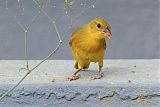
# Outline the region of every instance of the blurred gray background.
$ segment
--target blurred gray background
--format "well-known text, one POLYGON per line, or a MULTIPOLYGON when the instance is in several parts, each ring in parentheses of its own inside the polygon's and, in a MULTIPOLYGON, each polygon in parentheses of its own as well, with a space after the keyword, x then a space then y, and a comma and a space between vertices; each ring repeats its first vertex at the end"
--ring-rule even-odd
MULTIPOLYGON (((160 58, 159 49, 160 44, 159 40, 159 1, 157 0, 97 0, 95 7, 88 10, 77 19, 72 28, 67 34, 67 35, 62 46, 56 54, 56 55, 50 59, 73 59, 70 48, 68 44, 71 33, 79 26, 81 26, 85 23, 96 17, 100 17, 106 19, 110 24, 112 28, 112 33, 113 37, 112 40, 106 40, 107 44, 107 51, 105 57, 107 59, 124 59, 146 58, 144 59, 160 58)), ((26 26, 38 12, 37 7, 32 0, 7 0, 7 4, 4 0, 0 0, 0 59, 24 59, 24 34, 21 29, 16 23, 16 20, 12 17, 16 16, 17 20, 24 26, 26 26), (11 14, 6 11, 6 7, 11 10, 11 14)), ((48 19, 44 14, 40 14, 40 15, 32 26, 28 33, 29 47, 29 59, 41 59, 48 55, 56 46, 58 43, 58 39, 51 23, 48 19)), ((69 16, 63 15, 63 11, 59 8, 64 8, 64 0, 51 0, 49 4, 45 10, 51 17, 55 17, 59 19, 57 22, 58 28, 61 36, 69 23, 71 17, 80 12, 83 8, 80 7, 72 8, 69 16), (56 8, 53 6, 55 4, 56 8)), ((83 2, 87 0, 75 0, 75 2, 83 2)), ((89 5, 89 0, 88 1, 86 5, 89 5)))

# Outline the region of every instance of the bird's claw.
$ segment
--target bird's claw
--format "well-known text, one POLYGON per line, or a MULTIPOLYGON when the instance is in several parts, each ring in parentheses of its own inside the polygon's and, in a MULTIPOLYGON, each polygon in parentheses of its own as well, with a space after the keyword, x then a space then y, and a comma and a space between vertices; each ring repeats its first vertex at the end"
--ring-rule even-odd
POLYGON ((72 75, 68 77, 67 78, 68 81, 76 80, 80 78, 80 74, 76 75, 72 75))
POLYGON ((99 79, 103 77, 104 75, 104 74, 100 72, 95 75, 89 77, 91 78, 88 79, 92 80, 99 79))

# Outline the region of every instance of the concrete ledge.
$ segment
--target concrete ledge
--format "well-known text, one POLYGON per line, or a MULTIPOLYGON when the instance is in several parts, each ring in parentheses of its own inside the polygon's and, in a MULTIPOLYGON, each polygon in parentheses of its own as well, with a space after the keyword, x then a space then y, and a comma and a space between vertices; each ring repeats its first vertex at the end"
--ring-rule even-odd
MULTIPOLYGON (((8 96, 0 103, 0 107, 60 107, 58 106, 67 107, 107 107, 105 106, 114 107, 160 107, 160 71, 159 67, 160 67, 159 59, 152 60, 104 60, 104 66, 103 70, 105 77, 99 80, 91 81, 87 78, 97 72, 98 67, 95 63, 91 64, 90 69, 86 71, 81 71, 81 78, 78 80, 69 82, 65 80, 66 75, 71 75, 74 71, 73 66, 75 61, 55 60, 51 61, 47 61, 29 75, 26 79, 16 90, 13 94, 8 96)), ((18 72, 19 68, 23 67, 25 61, 6 61, 0 60, 0 95, 1 95, 20 79, 24 74, 23 72, 18 72)), ((40 61, 30 61, 30 65, 33 66, 40 61)))

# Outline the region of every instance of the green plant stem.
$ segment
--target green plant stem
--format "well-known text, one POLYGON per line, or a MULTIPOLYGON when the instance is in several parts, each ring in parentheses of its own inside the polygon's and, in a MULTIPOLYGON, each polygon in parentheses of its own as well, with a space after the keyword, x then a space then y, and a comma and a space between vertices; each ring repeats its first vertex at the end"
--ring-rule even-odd
MULTIPOLYGON (((74 19, 71 19, 71 21, 70 26, 69 24, 67 28, 69 29, 66 29, 62 38, 62 40, 60 36, 60 35, 58 35, 60 40, 56 48, 46 57, 34 67, 30 70, 28 69, 30 68, 24 69, 28 71, 19 82, 6 92, 0 97, 0 101, 2 101, 2 99, 11 93, 15 90, 18 85, 19 87, 19 85, 31 72, 39 66, 45 61, 55 54, 58 50, 62 44, 64 39, 65 39, 67 32, 68 31, 70 30, 72 25, 73 25, 73 21, 74 23, 78 17, 82 14, 93 5, 96 3, 93 4, 86 9, 81 12, 80 11, 80 15, 79 13, 74 19)), ((27 55, 28 51, 27 47, 28 49, 27 44, 27 32, 25 29, 25 50, 26 56, 27 66, 28 64, 28 56, 27 55)), ((55 31, 59 34, 58 31, 58 30, 55 31)), ((47 13, 46 15, 50 18, 47 13)), ((36 2, 34 0, 32 1, 36 2)), ((30 28, 29 26, 28 29, 30 28)), ((46 13, 45 11, 44 13, 46 13)), ((21 27, 22 29, 22 26, 21 27)))
POLYGON ((33 1, 38 7, 46 16, 52 23, 54 27, 60 42, 62 41, 61 37, 57 28, 57 26, 55 22, 56 21, 52 19, 43 9, 37 2, 38 1, 33 0, 33 1))
MULTIPOLYGON (((56 48, 45 58, 34 67, 30 70, 29 69, 25 69, 28 71, 22 79, 14 86, 9 90, 3 94, 0 98, 0 100, 1 102, 3 98, 13 92, 16 88, 28 75, 35 69, 39 66, 45 61, 51 57, 52 55, 56 53, 56 52, 60 47, 63 42, 64 38, 65 39, 66 34, 65 32, 62 40, 63 41, 60 41, 56 48)), ((70 25, 69 24, 69 29, 66 30, 66 32, 70 29, 73 23, 72 21, 70 25)))
POLYGON ((59 42, 59 43, 55 49, 45 58, 34 67, 30 70, 26 69, 28 71, 20 81, 14 86, 9 90, 3 94, 0 98, 0 100, 1 102, 3 98, 13 92, 20 83, 28 76, 31 72, 32 71, 42 64, 42 63, 48 59, 59 49, 61 44, 63 43, 61 42, 59 42))
POLYGON ((24 77, 15 85, 9 90, 3 94, 0 98, 0 101, 2 101, 2 99, 14 91, 19 84, 26 78, 29 73, 26 73, 24 77))
POLYGON ((28 63, 28 42, 27 31, 25 31, 25 54, 26 66, 27 70, 29 68, 28 63))

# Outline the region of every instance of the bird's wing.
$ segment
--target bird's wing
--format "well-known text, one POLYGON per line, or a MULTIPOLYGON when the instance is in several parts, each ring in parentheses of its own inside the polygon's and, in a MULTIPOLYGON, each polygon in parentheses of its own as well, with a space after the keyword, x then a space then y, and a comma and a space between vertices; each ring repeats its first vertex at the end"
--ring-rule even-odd
POLYGON ((77 28, 72 34, 70 38, 69 44, 71 48, 72 44, 72 43, 75 37, 79 35, 76 34, 79 34, 77 33, 81 31, 81 28, 77 28))

